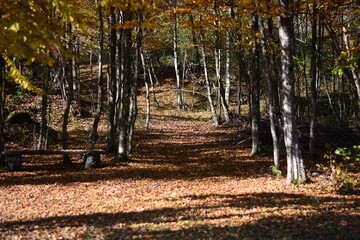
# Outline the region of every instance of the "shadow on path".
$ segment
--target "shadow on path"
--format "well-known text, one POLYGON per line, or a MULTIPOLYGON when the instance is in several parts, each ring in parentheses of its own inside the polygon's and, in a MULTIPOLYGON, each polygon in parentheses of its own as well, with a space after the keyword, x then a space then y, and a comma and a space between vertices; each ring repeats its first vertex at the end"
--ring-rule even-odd
MULTIPOLYGON (((352 198, 344 199, 333 197, 314 198, 299 194, 273 193, 255 193, 240 195, 196 195, 182 197, 193 201, 204 200, 213 197, 220 199, 214 206, 204 201, 195 207, 163 208, 134 212, 102 213, 68 216, 51 217, 26 221, 3 222, 0 226, 0 232, 15 232, 19 235, 26 232, 41 231, 50 233, 59 228, 87 228, 87 237, 99 236, 100 232, 108 239, 143 239, 143 235, 147 239, 241 239, 245 238, 266 239, 358 239, 360 235, 360 217, 351 211, 360 205, 352 198), (243 218, 254 213, 235 211, 240 208, 247 209, 261 208, 263 213, 252 221, 246 221, 240 226, 232 226, 232 218, 243 218), (224 206, 235 210, 230 213, 213 215, 209 214, 224 206), (188 224, 182 229, 172 230, 168 227, 174 222, 183 222, 188 224), (298 209, 317 206, 317 212, 312 212, 308 214, 300 214, 298 209), (279 207, 290 209, 297 213, 283 216, 277 212, 279 207), (210 220, 224 220, 224 226, 212 225, 210 220), (322 203, 327 206, 332 205, 334 209, 322 208, 322 203)), ((171 201, 177 201, 182 199, 174 199, 171 201)))

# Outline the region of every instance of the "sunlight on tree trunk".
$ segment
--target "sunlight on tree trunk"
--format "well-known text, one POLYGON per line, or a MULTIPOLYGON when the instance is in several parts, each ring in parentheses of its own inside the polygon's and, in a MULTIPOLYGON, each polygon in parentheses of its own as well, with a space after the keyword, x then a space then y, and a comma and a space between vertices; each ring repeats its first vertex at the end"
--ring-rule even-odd
MULTIPOLYGON (((178 17, 176 13, 175 13, 174 18, 173 43, 174 63, 175 72, 177 88, 177 99, 178 109, 180 110, 184 109, 183 91, 182 90, 180 79, 179 67, 178 50, 178 17)), ((175 0, 174 5, 175 3, 174 11, 176 12, 177 10, 177 0, 175 0)))
POLYGON ((295 82, 294 75, 294 65, 293 61, 294 47, 294 37, 293 18, 290 9, 291 0, 281 0, 280 3, 287 11, 286 16, 281 16, 280 19, 279 34, 281 46, 282 79, 283 81, 283 96, 284 94, 283 105, 284 131, 284 137, 286 149, 287 165, 287 177, 286 184, 288 185, 297 180, 302 181, 306 178, 300 146, 298 138, 296 121, 295 120, 294 83, 295 82))
POLYGON ((219 126, 219 122, 218 117, 216 113, 213 101, 212 96, 210 81, 208 76, 207 61, 205 49, 205 45, 203 33, 200 34, 201 38, 201 48, 203 64, 205 78, 207 90, 207 97, 210 109, 214 123, 215 126, 219 126))

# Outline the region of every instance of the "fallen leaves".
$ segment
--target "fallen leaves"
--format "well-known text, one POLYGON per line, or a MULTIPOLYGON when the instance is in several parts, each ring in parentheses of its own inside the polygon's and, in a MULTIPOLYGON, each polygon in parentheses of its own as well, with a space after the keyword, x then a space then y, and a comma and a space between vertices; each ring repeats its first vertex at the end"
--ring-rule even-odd
POLYGON ((283 178, 271 176, 269 170, 272 161, 266 156, 250 157, 247 150, 231 143, 236 137, 239 125, 229 126, 222 128, 215 128, 200 120, 189 120, 171 117, 173 112, 152 120, 152 129, 148 131, 139 131, 136 137, 139 144, 129 164, 111 164, 104 159, 102 168, 88 171, 77 170, 80 160, 71 168, 59 168, 60 159, 45 158, 40 161, 25 161, 23 172, 10 173, 0 170, 0 235, 2 239, 244 239, 296 239, 323 238, 354 239, 360 237, 359 224, 360 196, 354 195, 342 196, 322 191, 319 184, 303 185, 286 187, 283 178))

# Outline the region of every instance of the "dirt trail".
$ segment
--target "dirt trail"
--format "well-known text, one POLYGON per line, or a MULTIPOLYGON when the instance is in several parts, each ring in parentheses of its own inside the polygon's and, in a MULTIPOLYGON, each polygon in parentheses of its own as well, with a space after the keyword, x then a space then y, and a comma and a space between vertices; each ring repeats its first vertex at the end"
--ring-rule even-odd
POLYGON ((316 187, 293 186, 288 188, 284 187, 284 179, 271 176, 268 168, 271 164, 271 159, 263 157, 249 158, 247 149, 242 149, 234 144, 237 137, 239 126, 227 125, 220 128, 213 127, 211 123, 186 114, 165 113, 152 116, 151 129, 138 131, 136 152, 131 157, 132 161, 128 163, 111 164, 105 161, 103 168, 85 171, 74 169, 56 169, 56 160, 49 159, 49 168, 42 168, 45 162, 33 161, 25 164, 25 171, 13 173, 0 172, 0 239, 173 239, 315 239, 355 239, 360 236, 359 195, 341 196, 323 192, 316 187))

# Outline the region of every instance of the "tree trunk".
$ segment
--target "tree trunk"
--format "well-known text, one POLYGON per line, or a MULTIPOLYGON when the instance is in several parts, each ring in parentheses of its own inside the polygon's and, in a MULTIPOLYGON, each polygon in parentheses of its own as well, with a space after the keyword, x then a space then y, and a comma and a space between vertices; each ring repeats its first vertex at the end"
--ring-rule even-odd
MULTIPOLYGON (((0 152, 4 151, 5 149, 4 135, 5 121, 4 111, 5 109, 5 62, 1 55, 0 56, 0 152)), ((0 166, 5 166, 5 161, 4 156, 0 154, 0 166)))
POLYGON ((148 130, 149 128, 150 116, 151 112, 150 97, 149 88, 149 84, 146 79, 145 81, 146 93, 146 117, 145 124, 144 128, 148 130))
POLYGON ((73 49, 72 66, 73 84, 74 100, 78 102, 81 88, 80 90, 80 77, 81 79, 80 72, 80 63, 75 59, 80 59, 80 38, 79 38, 74 35, 73 38, 73 49))
MULTIPOLYGON (((135 55, 133 63, 133 70, 134 68, 133 78, 131 84, 131 94, 130 99, 131 97, 130 112, 129 120, 128 137, 128 148, 127 153, 131 154, 133 150, 133 137, 135 129, 135 125, 137 117, 138 112, 137 99, 137 91, 138 85, 139 71, 140 73, 139 68, 141 65, 141 58, 142 36, 142 30, 140 24, 136 27, 136 38, 135 51, 135 55)), ((142 20, 142 16, 140 14, 136 17, 141 21, 142 20)))
MULTIPOLYGON (((67 59, 66 70, 66 79, 65 77, 67 87, 66 92, 66 103, 63 115, 62 131, 61 140, 61 144, 63 149, 68 149, 68 133, 67 129, 69 121, 71 106, 74 98, 73 83, 74 79, 73 70, 74 66, 73 65, 73 56, 71 59, 67 59)), ((72 27, 73 27, 71 23, 68 23, 67 26, 69 33, 67 50, 70 51, 73 49, 72 32, 72 27)), ((70 158, 68 155, 64 155, 63 163, 66 165, 71 163, 70 158)))
POLYGON ((268 19, 268 30, 269 34, 266 34, 263 23, 261 20, 260 29, 262 37, 262 50, 264 57, 264 75, 268 85, 269 110, 270 126, 273 144, 273 155, 274 165, 276 169, 280 170, 280 136, 278 133, 279 128, 278 123, 279 122, 277 118, 276 111, 275 99, 278 98, 276 89, 277 85, 275 83, 276 79, 274 77, 274 65, 272 61, 272 58, 269 47, 266 40, 271 39, 272 33, 271 35, 272 29, 272 19, 268 19))
POLYGON ((231 55, 230 50, 231 38, 231 34, 228 30, 227 32, 226 47, 226 53, 225 72, 225 84, 226 82, 225 91, 225 101, 228 107, 230 104, 230 98, 231 80, 230 76, 231 62, 231 55))
MULTIPOLYGON (((252 141, 252 148, 251 155, 257 155, 260 151, 260 137, 259 133, 260 127, 260 71, 259 67, 260 51, 260 47, 258 43, 254 43, 254 46, 252 50, 252 69, 250 86, 251 88, 250 102, 251 106, 251 119, 252 141)), ((252 17, 252 29, 254 33, 258 33, 259 29, 258 24, 258 17, 255 13, 252 17)))
POLYGON ((151 73, 149 73, 154 79, 155 80, 155 84, 158 85, 160 84, 159 80, 156 74, 155 69, 153 62, 153 58, 151 54, 150 53, 149 61, 149 65, 150 69, 149 67, 151 73))
MULTIPOLYGON (((116 53, 117 43, 116 30, 111 28, 110 35, 110 47, 109 45, 110 53, 109 66, 108 99, 108 116, 107 139, 107 152, 115 152, 115 140, 116 132, 115 119, 116 97, 116 91, 117 93, 116 84, 116 53)), ((109 20, 110 27, 114 25, 116 21, 116 15, 113 13, 115 8, 111 8, 110 21, 109 20)))
MULTIPOLYGON (((175 71, 177 87, 177 99, 178 109, 180 110, 184 109, 183 94, 181 85, 179 69, 178 48, 178 17, 176 13, 175 12, 174 21, 174 30, 173 43, 174 63, 175 71)), ((177 0, 175 0, 175 4, 174 11, 177 11, 177 0)))
POLYGON ((283 107, 284 129, 284 137, 286 149, 287 165, 287 177, 286 184, 288 185, 297 180, 302 181, 306 179, 304 166, 297 133, 297 125, 295 120, 294 83, 295 82, 294 75, 294 65, 293 61, 294 45, 295 44, 294 40, 293 17, 290 8, 291 0, 280 0, 280 4, 287 10, 286 15, 280 17, 279 32, 281 47, 282 79, 283 81, 283 107))
POLYGON ((311 70, 310 97, 310 103, 311 107, 310 116, 310 122, 309 143, 309 152, 310 156, 314 157, 315 145, 315 133, 317 113, 317 92, 318 72, 317 49, 317 27, 318 23, 317 6, 316 4, 313 5, 312 28, 312 33, 311 50, 312 54, 311 61, 311 70))
POLYGON ((103 65, 104 49, 103 44, 104 46, 104 31, 103 18, 102 7, 98 7, 99 29, 99 43, 98 48, 99 46, 98 68, 97 90, 97 94, 96 111, 92 127, 90 131, 89 138, 91 142, 91 148, 92 150, 95 146, 98 139, 98 127, 103 109, 103 102, 104 98, 103 89, 103 65))
POLYGON ((151 111, 150 98, 150 92, 149 85, 147 77, 149 74, 149 78, 151 73, 149 71, 147 74, 147 68, 145 58, 143 53, 141 53, 141 60, 143 68, 144 84, 145 82, 146 96, 145 95, 146 103, 146 112, 145 129, 149 129, 149 124, 151 111))
MULTIPOLYGON (((120 161, 129 161, 128 154, 128 149, 129 140, 128 135, 130 110, 131 92, 131 84, 133 80, 132 71, 133 63, 133 59, 131 51, 132 49, 132 29, 124 29, 123 50, 123 85, 121 103, 119 123, 119 136, 118 153, 118 157, 120 161)), ((132 20, 132 14, 129 12, 124 12, 124 22, 132 20)))
POLYGON ((39 150, 46 150, 47 148, 47 142, 48 124, 47 119, 48 119, 47 115, 48 101, 48 90, 50 74, 50 69, 47 67, 45 67, 46 71, 46 75, 43 80, 43 89, 45 93, 45 94, 42 95, 42 106, 41 121, 39 135, 38 139, 37 148, 39 150))
MULTIPOLYGON (((238 44, 236 48, 236 56, 238 63, 237 69, 238 71, 237 81, 238 83, 238 93, 237 100, 238 100, 237 104, 238 104, 237 108, 239 116, 243 115, 242 114, 242 85, 244 78, 245 75, 247 75, 245 63, 244 65, 243 60, 242 50, 240 44, 238 44)), ((235 21, 236 19, 235 12, 233 7, 232 6, 230 12, 231 18, 235 21)), ((242 38, 241 34, 237 33, 236 36, 236 41, 240 43, 242 39, 242 38)), ((241 25, 241 23, 239 26, 240 29, 241 25)))
POLYGON ((208 74, 207 63, 205 48, 205 43, 204 34, 202 33, 200 34, 201 38, 201 49, 203 64, 205 78, 207 89, 207 96, 209 105, 212 115, 212 116, 215 126, 219 126, 219 122, 218 117, 216 113, 212 97, 211 87, 209 78, 208 74))
MULTIPOLYGON (((116 36, 117 40, 116 43, 117 47, 116 48, 115 58, 116 80, 116 84, 115 82, 116 87, 115 106, 115 117, 114 124, 116 127, 116 134, 114 135, 118 136, 120 130, 120 126, 119 122, 122 117, 122 105, 124 93, 124 66, 125 62, 124 57, 125 59, 124 53, 125 55, 124 42, 124 29, 117 29, 116 32, 116 36)), ((119 11, 116 16, 116 20, 118 23, 125 24, 124 13, 121 11, 119 11)))
MULTIPOLYGON (((215 65, 216 77, 218 88, 219 105, 221 106, 220 111, 222 107, 224 117, 226 122, 230 121, 228 105, 225 99, 225 91, 222 83, 221 76, 221 57, 220 40, 219 31, 220 31, 219 27, 220 23, 217 19, 214 23, 215 29, 215 65)), ((215 14, 218 14, 215 4, 214 8, 215 14)))

